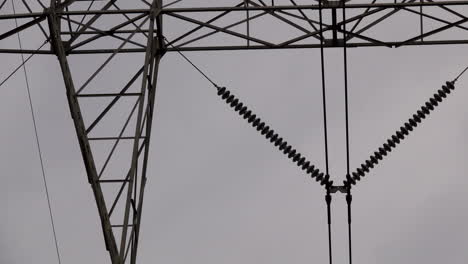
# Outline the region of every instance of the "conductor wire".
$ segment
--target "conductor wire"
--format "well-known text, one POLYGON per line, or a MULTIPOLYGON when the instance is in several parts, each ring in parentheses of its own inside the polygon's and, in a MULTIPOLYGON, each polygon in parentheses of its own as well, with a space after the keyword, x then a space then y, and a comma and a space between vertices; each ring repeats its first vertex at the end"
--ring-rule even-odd
MULTIPOLYGON (((343 55, 344 61, 344 78, 345 100, 345 111, 346 133, 346 155, 347 175, 351 174, 350 173, 350 163, 349 130, 349 116, 348 93, 348 70, 347 49, 347 45, 346 41, 347 37, 346 30, 346 24, 347 23, 343 23, 343 47, 344 57, 343 55)), ((343 15, 343 21, 345 22, 346 20, 346 13, 345 0, 341 0, 343 5, 342 7, 343 15)))
POLYGON ((326 167, 325 171, 327 175, 329 175, 328 142, 328 133, 327 118, 326 95, 326 87, 325 70, 324 47, 323 25, 322 2, 321 0, 319 2, 319 9, 320 31, 320 45, 321 67, 322 89, 323 112, 324 126, 324 134, 325 156, 325 163, 326 167))
MULTIPOLYGON (((26 61, 23 54, 21 54, 22 66, 23 67, 28 97, 29 103, 34 129, 35 136, 38 153, 41 166, 42 175, 47 201, 51 223, 55 245, 58 263, 61 264, 61 260, 60 255, 55 227, 51 205, 50 195, 49 194, 46 175, 45 172, 42 152, 39 139, 37 125, 32 100, 27 72, 26 65, 25 66, 26 61)), ((17 33, 19 48, 22 49, 22 45, 21 38, 19 33, 17 33)), ((11 0, 12 5, 13 13, 16 14, 15 6, 14 4, 14 0, 11 0)), ((15 24, 18 28, 18 22, 15 17, 15 24)))
MULTIPOLYGON (((321 67, 322 89, 323 118, 324 132, 325 157, 325 161, 326 169, 325 168, 326 175, 329 175, 328 142, 328 133, 327 118, 326 95, 326 87, 325 70, 324 47, 323 24, 323 17, 322 0, 319 0, 319 11, 320 33, 320 47, 321 67)), ((325 198, 327 206, 327 213, 328 235, 329 257, 329 263, 332 264, 333 262, 332 251, 331 216, 331 206, 332 198, 330 192, 331 186, 327 186, 327 192, 325 198)))
MULTIPOLYGON (((345 111, 346 133, 346 157, 347 177, 350 177, 350 157, 349 134, 349 113, 348 90, 348 73, 347 46, 346 17, 346 7, 345 0, 341 0, 342 2, 343 31, 343 46, 344 68, 344 76, 345 98, 345 111)), ((347 188, 347 193, 346 197, 348 213, 348 238, 349 264, 352 264, 352 244, 351 207, 352 196, 351 195, 351 184, 347 188)))

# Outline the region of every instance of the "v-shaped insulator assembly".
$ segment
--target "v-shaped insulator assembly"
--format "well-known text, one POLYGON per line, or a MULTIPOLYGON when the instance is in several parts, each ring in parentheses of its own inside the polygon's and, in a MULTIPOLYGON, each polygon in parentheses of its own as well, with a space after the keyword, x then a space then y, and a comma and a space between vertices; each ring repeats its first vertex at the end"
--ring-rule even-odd
MULTIPOLYGON (((300 153, 295 149, 285 140, 269 126, 264 122, 227 89, 224 87, 217 87, 218 95, 235 111, 254 127, 262 135, 281 151, 299 167, 327 189, 333 186, 333 181, 330 180, 330 176, 325 174, 318 169, 300 153)), ((455 89, 454 81, 448 82, 439 90, 402 126, 367 160, 354 172, 346 176, 344 183, 344 188, 349 188, 357 183, 362 178, 390 152, 416 128, 447 96, 451 91, 455 89)))

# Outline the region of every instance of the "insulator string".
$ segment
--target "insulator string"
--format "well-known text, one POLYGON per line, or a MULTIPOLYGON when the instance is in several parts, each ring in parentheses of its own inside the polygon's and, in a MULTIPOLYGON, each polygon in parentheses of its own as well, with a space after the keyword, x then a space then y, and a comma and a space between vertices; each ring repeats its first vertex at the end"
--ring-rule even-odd
POLYGON ((377 151, 361 164, 360 168, 357 168, 356 171, 351 173, 351 175, 347 175, 343 185, 350 187, 358 182, 386 156, 412 132, 438 105, 455 89, 454 82, 447 81, 445 85, 440 89, 426 102, 421 107, 408 121, 388 139, 377 151))
POLYGON ((254 128, 279 150, 312 178, 313 178, 323 186, 329 188, 333 185, 333 181, 331 181, 329 175, 325 174, 318 169, 300 153, 264 122, 255 114, 242 102, 225 87, 218 87, 218 94, 222 100, 236 112, 254 128))

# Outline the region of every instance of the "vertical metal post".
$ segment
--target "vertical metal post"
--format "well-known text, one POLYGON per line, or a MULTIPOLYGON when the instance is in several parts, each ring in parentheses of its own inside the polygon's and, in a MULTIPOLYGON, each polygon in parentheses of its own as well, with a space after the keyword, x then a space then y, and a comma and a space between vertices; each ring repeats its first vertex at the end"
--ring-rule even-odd
MULTIPOLYGON (((134 243, 133 248, 131 254, 131 264, 135 264, 136 260, 140 227, 142 212, 143 203, 144 191, 146 185, 147 177, 146 173, 147 169, 149 153, 150 137, 147 137, 145 143, 146 145, 143 159, 139 198, 138 197, 137 213, 135 221, 134 234, 134 243)), ((148 106, 146 114, 147 114, 146 127, 146 135, 151 135, 152 124, 155 102, 156 91, 159 68, 159 64, 162 57, 164 53, 163 49, 159 48, 159 46, 156 42, 156 57, 152 74, 152 81, 148 83, 148 106)))
MULTIPOLYGON (((421 5, 419 9, 420 9, 420 34, 423 35, 424 33, 423 18, 423 6, 421 5)), ((425 0, 420 0, 421 3, 425 2, 423 1, 425 0)), ((424 39, 422 36, 421 41, 424 41, 424 39)))
POLYGON ((98 209, 105 240, 106 248, 109 252, 113 264, 121 264, 115 240, 109 218, 102 190, 98 180, 98 175, 93 157, 87 136, 85 127, 76 95, 76 91, 67 58, 67 56, 61 36, 60 19, 56 13, 56 2, 51 0, 51 6, 48 12, 48 19, 52 48, 58 59, 62 73, 66 89, 66 93, 71 115, 73 120, 81 151, 85 166, 89 182, 91 185, 98 209))
MULTIPOLYGON (((137 167, 139 155, 140 135, 144 124, 143 119, 145 114, 144 109, 146 92, 150 78, 151 71, 154 67, 155 60, 154 57, 156 50, 154 43, 156 16, 160 14, 160 0, 153 0, 153 1, 150 11, 150 17, 148 37, 146 50, 140 95, 140 99, 138 109, 137 122, 136 122, 132 156, 129 181, 128 185, 124 216, 124 220, 121 238, 120 249, 120 255, 121 259, 124 259, 125 255, 128 232, 130 211, 132 200, 132 196, 134 184, 136 185, 136 181, 138 172, 137 167)), ((131 253, 133 264, 136 258, 136 252, 131 253)), ((148 150, 148 142, 145 142, 145 155, 148 150)), ((139 223, 134 223, 133 228, 133 233, 137 230, 134 225, 139 223)), ((136 219, 139 219, 139 212, 135 209, 137 214, 136 219)), ((142 187, 144 187, 144 182, 146 179, 142 178, 142 187)), ((133 237, 134 242, 137 234, 135 232, 132 237, 133 237)), ((140 189, 141 197, 143 194, 142 189, 140 189)), ((142 204, 142 200, 139 201, 140 207, 142 204)), ((134 243, 133 249, 134 251, 136 243, 134 243)))

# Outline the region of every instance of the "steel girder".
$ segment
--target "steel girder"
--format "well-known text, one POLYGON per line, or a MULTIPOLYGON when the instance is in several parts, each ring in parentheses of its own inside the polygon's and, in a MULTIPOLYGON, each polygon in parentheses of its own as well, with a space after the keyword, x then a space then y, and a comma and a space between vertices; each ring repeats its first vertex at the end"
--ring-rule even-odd
MULTIPOLYGON (((85 89, 119 52, 114 52, 84 83, 78 90, 76 87, 66 49, 75 38, 72 37, 65 41, 63 39, 61 18, 58 14, 62 9, 66 2, 52 2, 51 7, 47 12, 52 51, 57 57, 61 68, 66 89, 67 98, 79 143, 89 182, 92 188, 100 217, 106 248, 110 255, 113 264, 136 263, 137 252, 145 186, 147 178, 146 172, 148 163, 149 151, 159 63, 164 53, 161 47, 159 28, 161 24, 160 17, 161 1, 154 0, 149 12, 140 18, 140 26, 146 25, 149 30, 145 35, 147 40, 143 66, 133 76, 121 91, 117 93, 105 93, 105 90, 97 93, 83 93, 85 89), (125 97, 133 97, 134 105, 124 110, 126 118, 121 121, 123 125, 117 137, 113 131, 101 131, 99 136, 90 136, 107 117, 118 102, 125 97), (126 166, 119 173, 113 172, 113 178, 105 179, 105 170, 111 159, 119 153, 118 146, 121 141, 130 141, 131 146, 119 152, 127 152, 126 166), (93 99, 98 101, 98 105, 104 105, 103 97, 112 99, 102 111, 96 112, 97 116, 92 122, 88 122, 82 113, 85 109, 82 99, 93 99), (113 141, 111 151, 106 155, 97 157, 95 152, 104 152, 95 146, 103 141, 113 141), (130 123, 134 125, 134 131, 132 136, 124 136, 130 123), (141 80, 141 85, 137 92, 128 93, 137 83, 141 80), (118 189, 118 192, 112 192, 104 185, 114 185, 111 189, 118 189), (103 165, 99 169, 98 164, 103 165)), ((90 26, 99 16, 91 18, 83 28, 90 26)), ((121 46, 129 41, 130 36, 121 46)), ((104 8, 111 7, 107 4, 104 8)))
MULTIPOLYGON (((179 27, 179 23, 184 23, 184 27, 178 35, 169 30, 165 36, 170 41, 166 51, 245 50, 315 48, 320 47, 320 24, 318 20, 319 4, 300 5, 293 1, 283 1, 281 5, 272 5, 262 0, 244 0, 233 6, 207 7, 178 6, 169 4, 161 8, 159 15, 168 28, 179 27), (267 22, 278 27, 274 35, 257 27, 258 22, 267 22)), ((350 47, 374 47, 378 46, 392 48, 404 46, 427 45, 468 44, 468 17, 457 8, 468 6, 468 1, 436 1, 432 0, 370 1, 366 3, 356 3, 352 1, 345 3, 348 13, 346 21, 341 21, 337 11, 344 7, 337 1, 328 1, 323 6, 324 16, 323 29, 325 47, 341 47, 346 43, 350 47), (413 19, 412 24, 401 25, 401 16, 405 16, 409 20, 413 19), (343 33, 343 28, 347 28, 347 40, 337 37, 343 33), (407 28, 412 28, 410 33, 407 28)), ((74 31, 63 28, 61 34, 70 38, 65 50, 67 54, 122 53, 146 53, 145 43, 140 40, 128 41, 131 46, 119 49, 111 48, 107 45, 93 45, 99 40, 104 39, 125 40, 124 35, 146 33, 150 30, 147 26, 140 28, 128 28, 150 13, 150 7, 127 9, 116 8, 118 1, 109 1, 100 9, 73 8, 79 1, 66 1, 55 11, 57 15, 70 29, 74 26, 80 26, 79 30, 74 31), (102 28, 95 23, 105 17, 123 16, 129 17, 126 21, 115 23, 106 28, 102 28), (92 17, 88 20, 80 21, 82 16, 92 17)), ((28 13, 0 15, 0 21, 16 18, 23 20, 19 27, 0 33, 0 41, 16 33, 43 23, 48 14, 48 10, 37 12, 30 8, 28 13)), ((4 48, 0 49, 0 53, 33 53, 52 54, 52 51, 39 51, 28 49, 21 50, 4 48)))

